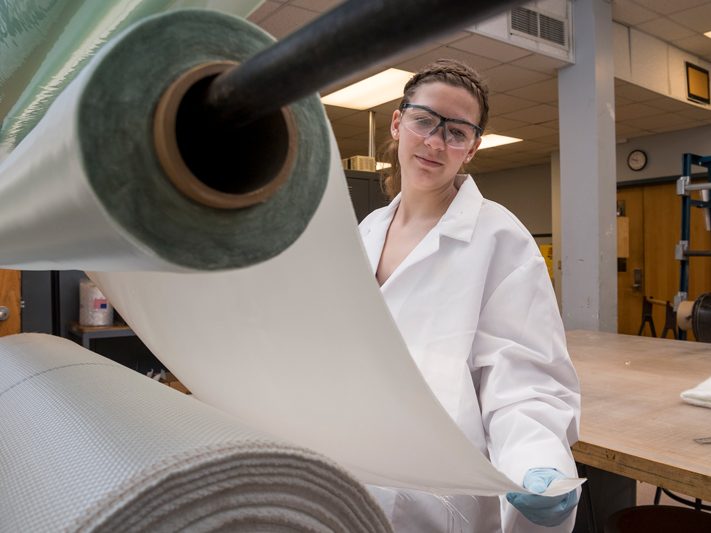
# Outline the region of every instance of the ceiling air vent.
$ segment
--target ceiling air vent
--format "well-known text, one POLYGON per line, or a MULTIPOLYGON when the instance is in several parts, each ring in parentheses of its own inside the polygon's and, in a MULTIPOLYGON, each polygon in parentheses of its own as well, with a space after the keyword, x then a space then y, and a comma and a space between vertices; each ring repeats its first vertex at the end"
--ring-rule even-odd
POLYGON ((543 14, 528 8, 520 7, 512 9, 510 18, 511 32, 517 34, 532 37, 538 41, 557 45, 563 47, 567 47, 567 40, 566 21, 543 14))

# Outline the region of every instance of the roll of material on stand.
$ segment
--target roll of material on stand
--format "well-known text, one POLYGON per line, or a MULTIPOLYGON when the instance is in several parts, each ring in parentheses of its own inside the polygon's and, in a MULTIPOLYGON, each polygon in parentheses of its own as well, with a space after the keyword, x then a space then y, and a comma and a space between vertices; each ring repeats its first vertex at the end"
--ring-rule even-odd
POLYGON ((702 293, 694 302, 691 318, 692 328, 696 340, 703 342, 711 342, 711 293, 702 293))
POLYGON ((303 232, 321 199, 328 174, 329 149, 328 128, 322 107, 316 95, 302 100, 232 136, 224 136, 191 163, 205 173, 191 181, 208 189, 223 203, 217 205, 184 193, 168 177, 156 151, 154 115, 164 94, 181 75, 204 64, 238 63, 274 41, 266 34, 251 24, 230 16, 202 10, 184 10, 144 19, 106 45, 48 109, 46 116, 0 166, 0 264, 20 269, 56 269, 105 270, 217 270, 248 266, 279 254, 303 232), (270 145, 269 155, 258 147, 270 145), (17 242, 17 234, 24 234, 24 242, 17 242))
MULTIPOLYGON (((316 94, 221 140, 210 156, 181 144, 184 135, 196 140, 183 125, 182 102, 200 88, 200 77, 225 63, 240 62, 272 39, 248 22, 213 13, 187 10, 142 21, 108 44, 58 99, 39 125, 0 167, 0 205, 8 201, 9 214, 0 209, 3 246, 0 252, 0 265, 86 269, 124 319, 162 362, 201 400, 234 416, 250 428, 326 455, 356 475, 363 482, 449 494, 495 495, 528 491, 499 472, 457 426, 429 388, 402 339, 382 297, 360 239, 335 140, 316 94)), ((545 493, 549 495, 565 494, 582 480, 558 480, 545 493)))
POLYGON ((694 301, 685 300, 680 302, 677 308, 677 324, 679 328, 683 331, 688 331, 692 329, 692 317, 694 305, 694 301))

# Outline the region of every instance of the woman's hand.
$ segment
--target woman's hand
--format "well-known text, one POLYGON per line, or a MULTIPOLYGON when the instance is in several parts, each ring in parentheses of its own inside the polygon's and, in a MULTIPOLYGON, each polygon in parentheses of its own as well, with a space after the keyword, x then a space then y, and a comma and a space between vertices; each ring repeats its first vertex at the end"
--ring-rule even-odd
MULTIPOLYGON (((578 501, 577 491, 575 489, 566 494, 552 497, 535 494, 515 493, 508 493, 506 497, 509 502, 530 521, 538 525, 550 527, 560 525, 574 509, 578 501)), ((523 487, 538 493, 543 493, 553 480, 565 477, 562 473, 552 468, 536 468, 528 470, 524 478, 523 487)))

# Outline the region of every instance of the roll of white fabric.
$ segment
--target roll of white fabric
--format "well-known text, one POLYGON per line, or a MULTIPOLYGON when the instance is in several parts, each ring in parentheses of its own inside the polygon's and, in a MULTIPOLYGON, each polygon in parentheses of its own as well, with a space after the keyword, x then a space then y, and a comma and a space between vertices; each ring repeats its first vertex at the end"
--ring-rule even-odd
POLYGON ((0 532, 87 531, 237 531, 389 532, 387 520, 362 486, 336 464, 319 455, 260 434, 222 412, 63 339, 46 335, 26 334, 0 338, 0 532))

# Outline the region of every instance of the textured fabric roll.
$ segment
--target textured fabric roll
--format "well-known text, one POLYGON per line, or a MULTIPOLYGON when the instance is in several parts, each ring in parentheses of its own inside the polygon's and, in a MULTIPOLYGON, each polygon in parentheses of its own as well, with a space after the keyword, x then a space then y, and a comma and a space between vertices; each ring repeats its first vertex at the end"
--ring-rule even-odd
POLYGON ((178 531, 257 531, 370 532, 390 531, 385 518, 364 489, 338 466, 315 453, 274 440, 244 427, 240 422, 190 397, 60 338, 35 334, 23 334, 0 339, 0 532, 33 531, 178 531))
MULTIPOLYGON (((249 266, 278 255, 301 235, 319 204, 328 178, 329 144, 327 119, 317 94, 290 105, 299 139, 290 146, 294 151, 293 166, 285 183, 266 201, 246 208, 219 209, 195 202, 172 185, 157 156, 153 138, 155 109, 168 86, 189 69, 206 63, 224 61, 241 62, 275 41, 267 33, 242 19, 207 10, 182 10, 145 18, 105 45, 50 107, 41 122, 0 165, 0 264, 20 269, 139 270, 161 271, 218 270, 249 266)), ((247 135, 228 147, 228 182, 239 183, 263 174, 287 158, 272 137, 278 128, 265 127, 261 130, 251 125, 247 135)))

